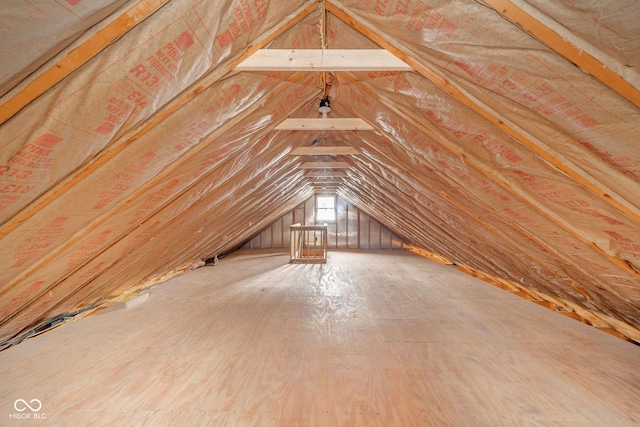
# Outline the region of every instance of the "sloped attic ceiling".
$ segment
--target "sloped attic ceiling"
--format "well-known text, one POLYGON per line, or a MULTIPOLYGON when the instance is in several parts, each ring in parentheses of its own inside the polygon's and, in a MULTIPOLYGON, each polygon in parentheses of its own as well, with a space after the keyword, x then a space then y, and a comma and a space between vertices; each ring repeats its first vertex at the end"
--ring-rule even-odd
POLYGON ((1 10, 0 145, 0 342, 9 342, 41 322, 139 288, 241 244, 265 226, 313 194, 315 178, 302 165, 309 161, 346 161, 337 192, 415 246, 510 283, 600 327, 612 327, 628 337, 640 341, 640 178, 638 49, 640 5, 633 1, 565 2, 485 0, 429 1, 379 0, 375 1, 157 0, 94 2, 75 0, 16 1, 7 2, 1 10), (235 68, 260 49, 377 49, 384 48, 411 67, 411 71, 380 71, 346 57, 343 71, 279 67, 249 72, 235 68), (329 118, 359 118, 374 130, 274 130, 286 118, 319 118, 318 102, 326 92, 333 103, 329 118), (294 148, 312 146, 351 146, 359 154, 315 157, 290 155, 294 148))

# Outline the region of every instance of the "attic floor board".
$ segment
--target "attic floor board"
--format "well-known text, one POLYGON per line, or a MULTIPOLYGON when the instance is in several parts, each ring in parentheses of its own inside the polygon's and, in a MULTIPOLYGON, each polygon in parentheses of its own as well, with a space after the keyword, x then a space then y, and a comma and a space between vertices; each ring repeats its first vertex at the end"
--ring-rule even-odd
POLYGON ((25 425, 34 424, 70 426, 100 425, 315 426, 415 426, 612 425, 640 425, 640 348, 515 296, 455 270, 405 251, 330 251, 327 265, 288 265, 288 255, 266 251, 240 251, 222 260, 219 265, 200 268, 152 289, 148 300, 139 306, 92 315, 0 353, 0 425, 25 425), (15 399, 40 399, 42 421, 12 419, 15 399))

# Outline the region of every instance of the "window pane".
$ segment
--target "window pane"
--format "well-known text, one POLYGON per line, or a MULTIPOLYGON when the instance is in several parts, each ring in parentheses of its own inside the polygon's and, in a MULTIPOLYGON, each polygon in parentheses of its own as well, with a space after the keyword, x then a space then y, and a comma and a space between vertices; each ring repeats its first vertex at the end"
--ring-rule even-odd
POLYGON ((317 220, 320 221, 334 221, 335 219, 335 210, 333 209, 318 209, 317 214, 317 220))
POLYGON ((316 200, 317 206, 317 221, 335 221, 335 196, 318 196, 316 200))
POLYGON ((334 204, 335 202, 334 197, 318 196, 317 199, 317 207, 320 209, 332 209, 334 208, 334 204))

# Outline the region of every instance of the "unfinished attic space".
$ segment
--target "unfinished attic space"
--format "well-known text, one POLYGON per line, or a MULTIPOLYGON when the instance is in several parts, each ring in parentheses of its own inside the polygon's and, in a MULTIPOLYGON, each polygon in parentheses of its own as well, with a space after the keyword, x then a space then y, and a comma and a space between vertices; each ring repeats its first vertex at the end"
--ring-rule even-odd
POLYGON ((129 0, 7 0, 0 12, 0 425, 410 426, 511 426, 516 425, 631 426, 640 424, 640 3, 632 0, 129 0))

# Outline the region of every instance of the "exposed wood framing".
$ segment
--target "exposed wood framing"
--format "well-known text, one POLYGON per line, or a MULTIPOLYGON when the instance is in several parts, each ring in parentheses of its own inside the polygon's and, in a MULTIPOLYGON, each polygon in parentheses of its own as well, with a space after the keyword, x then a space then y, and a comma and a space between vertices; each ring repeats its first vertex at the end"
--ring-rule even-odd
POLYGON ((570 42, 550 28, 508 0, 482 0, 501 15, 521 28, 547 46, 584 70, 635 105, 640 107, 640 91, 604 64, 577 46, 570 42))
MULTIPOLYGON (((515 189, 507 182, 489 171, 484 166, 462 151, 459 147, 434 133, 425 125, 420 121, 405 113, 383 97, 372 92, 350 76, 346 77, 354 84, 374 98, 383 105, 393 111, 401 117, 409 122, 424 133, 455 154, 465 159, 468 164, 518 198, 535 209, 550 220, 570 234, 594 249, 603 256, 615 264, 636 277, 640 277, 640 275, 636 270, 621 259, 607 253, 588 239, 577 233, 557 218, 535 204, 515 189)), ((612 294, 617 295, 615 291, 611 289, 603 283, 602 285, 608 289, 612 294)))
POLYGON ((338 171, 310 171, 305 173, 305 177, 319 177, 346 178, 347 176, 348 175, 344 172, 338 171))
MULTIPOLYGON (((158 182, 167 177, 181 165, 195 156, 201 151, 206 148, 207 144, 200 144, 195 146, 185 153, 177 160, 171 164, 166 166, 163 171, 147 182, 104 214, 94 220, 62 245, 56 248, 21 272, 21 274, 12 279, 7 283, 4 292, 8 291, 10 287, 14 286, 21 280, 27 277, 40 266, 52 260, 67 248, 71 246, 89 232, 97 227, 120 210, 126 207, 129 201, 138 197, 158 182)), ((207 137, 207 141, 217 138, 229 131, 252 113, 262 107, 261 103, 256 102, 248 108, 226 122, 207 137)), ((288 81, 282 83, 267 94, 265 102, 278 96, 287 88, 294 84, 299 78, 303 77, 303 73, 299 73, 288 81)), ((32 302, 28 301, 11 315, 0 321, 0 327, 11 319, 25 306, 32 302)), ((44 290, 44 293, 55 287, 60 282, 56 282, 51 286, 44 290)), ((309 100, 302 100, 299 102, 306 102, 309 100)))
POLYGON ((317 186, 332 187, 336 187, 341 185, 345 182, 341 180, 337 181, 325 181, 327 182, 311 180, 309 182, 310 185, 317 186))
MULTIPOLYGON (((330 178, 322 177, 311 178, 310 182, 314 183, 325 184, 335 184, 342 183, 344 179, 331 177, 330 178)), ((307 177, 306 174, 305 177, 307 177)))
MULTIPOLYGON (((593 277, 586 272, 578 265, 577 265, 571 260, 557 253, 554 248, 550 247, 543 241, 541 241, 535 236, 523 229, 518 225, 507 219, 506 222, 510 223, 521 232, 543 247, 545 247, 551 252, 561 257, 566 262, 575 266, 576 268, 589 276, 593 277)), ((499 234, 499 236, 511 244, 515 244, 512 240, 504 236, 492 227, 491 227, 475 215, 469 212, 445 194, 441 192, 441 196, 451 203, 452 203, 473 219, 479 222, 483 227, 487 228, 490 232, 499 234)), ((517 259, 512 258, 509 253, 504 253, 502 254, 514 262, 519 263, 517 259)), ((594 277, 593 279, 603 288, 606 288, 606 284, 594 277)), ((423 185, 429 186, 428 182, 418 178, 419 181, 423 182, 423 185)), ((387 162, 395 163, 393 160, 387 157, 387 162)), ((540 265, 544 265, 544 263, 536 259, 536 260, 540 265)), ((535 275, 535 273, 525 266, 524 267, 535 275)), ((410 121, 410 118, 407 118, 402 115, 400 116, 410 121)), ((502 218, 502 214, 498 213, 496 214, 502 218)), ((384 104, 384 99, 379 101, 384 104)), ((386 157, 381 151, 380 154, 386 157)), ((375 150, 375 146, 371 148, 375 150)), ((402 113, 395 111, 399 114, 402 113)))
MULTIPOLYGON (((149 235, 149 239, 153 239, 174 224, 178 223, 188 215, 189 210, 185 210, 179 215, 175 217, 158 229, 149 235)), ((55 306, 48 308, 47 313, 54 312, 77 293, 82 290, 85 286, 89 286, 97 276, 89 280, 84 284, 76 289, 70 294, 60 301, 55 306)), ((188 269, 190 262, 186 265, 171 272, 159 271, 160 277, 155 282, 163 281, 188 269)), ((142 288, 147 288, 150 284, 147 280, 138 280, 141 284, 134 289, 129 289, 129 284, 127 284, 120 289, 120 292, 134 292, 142 288)), ((127 256, 137 248, 146 244, 148 239, 139 243, 120 258, 114 261, 110 267, 126 260, 127 256)), ((210 197, 219 188, 216 188, 206 196, 196 201, 197 204, 206 204, 208 200, 206 197, 210 197)), ((250 186, 260 182, 260 176, 257 176, 246 183, 246 186, 250 186)), ((78 304, 77 307, 80 308, 91 300, 91 296, 88 296, 85 299, 85 304, 78 304)), ((108 282, 105 286, 111 283, 117 283, 117 286, 121 286, 122 281, 116 280, 113 282, 108 282)), ((101 289, 105 287, 103 286, 91 292, 91 295, 95 294, 101 289)), ((119 293, 112 290, 110 295, 115 295, 119 293)), ((101 271, 98 276, 109 270, 107 269, 101 271)), ((184 189, 181 194, 189 190, 184 189)), ((203 213, 199 218, 207 214, 203 213)), ((170 260, 167 264, 171 265, 170 260)), ((198 221, 197 217, 194 221, 198 221)), ((150 217, 147 221, 151 220, 150 217)))
POLYGON ((236 71, 328 71, 332 72, 341 71, 412 71, 411 67, 385 49, 306 49, 300 50, 278 49, 261 49, 246 59, 236 67, 236 71))
MULTIPOLYGON (((535 302, 537 304, 542 305, 548 308, 558 306, 565 310, 569 310, 579 312, 581 316, 589 319, 589 323, 595 326, 603 326, 608 327, 616 322, 607 322, 600 319, 601 316, 596 316, 588 312, 581 307, 577 307, 571 303, 558 300, 519 286, 514 286, 505 280, 496 278, 480 272, 471 267, 460 264, 456 259, 456 264, 464 266, 461 270, 476 277, 479 277, 485 280, 482 276, 491 278, 490 283, 514 293, 522 297, 535 302)), ((616 326, 630 337, 638 337, 637 329, 627 328, 628 325, 625 324, 616 326)), ((522 263, 517 259, 511 257, 509 253, 498 249, 499 252, 516 263, 522 263)), ((411 196, 401 191, 407 198, 411 196)), ((521 265, 530 271, 524 264, 521 265)))
MULTIPOLYGON (((186 218, 191 210, 186 209, 171 219, 166 223, 152 232, 147 239, 140 242, 120 258, 114 261, 113 265, 124 262, 129 254, 145 244, 149 241, 168 229, 186 218)), ((168 201, 161 207, 144 220, 144 224, 154 220, 154 216, 180 196, 189 191, 199 182, 210 178, 215 173, 212 169, 204 175, 197 181, 191 184, 186 188, 182 190, 168 201)), ((222 186, 214 188, 209 192, 193 202, 195 206, 205 205, 209 202, 209 198, 215 191, 219 191, 222 186)), ((275 147, 260 155, 256 160, 257 161, 262 158, 268 158, 268 156, 276 154, 281 148, 275 147)), ((258 185, 263 179, 262 175, 258 175, 246 183, 245 187, 258 185)), ((300 173, 292 175, 291 180, 295 182, 301 179, 300 173)), ((90 284, 95 277, 88 281, 73 293, 90 284)), ((50 312, 56 309, 51 307, 50 312)), ((86 260, 85 264, 89 262, 91 260, 86 260)), ((163 271, 161 274, 165 274, 163 271)))
MULTIPOLYGON (((417 211, 407 208, 398 213, 390 211, 379 201, 383 199, 390 200, 398 206, 400 200, 406 201, 414 198, 414 194, 409 194, 401 189, 393 190, 393 186, 379 185, 375 178, 368 175, 369 168, 353 171, 360 174, 359 179, 362 183, 363 192, 358 189, 354 194, 352 186, 346 185, 340 188, 339 193, 352 200, 358 200, 354 204, 370 217, 362 220, 361 224, 369 230, 371 222, 371 217, 381 220, 384 225, 395 233, 394 228, 390 224, 402 223, 405 231, 409 230, 412 237, 419 236, 419 240, 436 241, 437 245, 441 247, 456 237, 434 223, 432 218, 426 219, 415 212, 417 211)), ((474 253, 463 250, 465 257, 477 257, 486 259, 486 257, 471 249, 474 253)), ((377 178, 386 184, 386 179, 381 175, 377 178)), ((427 206, 420 204, 420 208, 427 206)), ((458 230, 453 230, 456 235, 458 230)), ((455 256, 449 258, 455 259, 455 256)))
POLYGON ((46 206, 87 176, 113 158, 131 144, 181 108, 196 96, 235 68, 236 65, 257 50, 261 48, 286 31, 318 8, 313 2, 294 12, 282 25, 267 33, 248 48, 245 52, 217 68, 187 90, 174 101, 162 108, 125 141, 118 145, 105 151, 93 161, 83 167, 53 190, 15 216, 0 229, 0 237, 5 235, 46 206))
MULTIPOLYGON (((489 111, 439 74, 418 60, 397 47, 398 42, 394 40, 388 40, 382 35, 353 17, 346 11, 328 0, 327 5, 328 10, 349 25, 382 47, 388 50, 408 64, 419 73, 455 99, 495 125, 517 141, 537 154, 547 162, 566 174, 636 222, 640 222, 640 211, 621 196, 616 194, 594 178, 578 171, 578 167, 568 159, 551 150, 547 147, 542 147, 540 142, 536 142, 524 135, 513 127, 506 123, 506 119, 498 116, 494 113, 489 111)), ((630 267, 626 266, 626 270, 634 270, 630 267)), ((625 263, 619 259, 616 263, 625 263)), ((635 270, 634 275, 640 276, 635 270)))
MULTIPOLYGON (((385 174, 378 174, 357 176, 358 172, 362 173, 371 169, 369 165, 363 162, 361 170, 353 170, 354 180, 344 181, 344 185, 337 192, 364 212, 382 221, 381 223, 405 242, 414 242, 417 235, 423 236, 425 232, 422 221, 415 210, 406 210, 399 214, 385 207, 375 210, 375 216, 369 205, 376 206, 376 204, 365 200, 367 194, 375 194, 384 191, 383 187, 377 185, 379 179, 385 183, 393 197, 389 200, 396 200, 397 194, 397 183, 388 181, 385 174), (401 225, 405 228, 404 233, 398 230, 401 225), (354 182, 360 183, 356 188, 352 183, 354 182), (369 186, 369 180, 376 183, 369 186), (358 191, 354 192, 355 187, 358 191)), ((396 168, 401 164, 393 160, 380 150, 375 143, 371 144, 362 140, 369 148, 392 163, 396 168)), ((387 172, 392 168, 385 167, 386 163, 371 159, 376 165, 387 172)), ((416 195, 400 191, 406 197, 413 201, 416 195)), ((371 201, 379 203, 379 199, 374 196, 371 201)), ((396 175, 402 181, 404 181, 403 175, 396 175)), ((428 230, 426 235, 431 235, 428 230)), ((388 194, 383 192, 384 197, 388 194)))
MULTIPOLYGON (((532 275, 537 277, 537 274, 516 258, 507 250, 503 250, 500 248, 494 248, 493 251, 499 253, 504 257, 510 260, 513 264, 518 264, 532 275)), ((444 231, 437 226, 437 222, 431 222, 430 226, 434 228, 437 232, 433 230, 424 230, 423 226, 419 226, 418 234, 421 235, 426 232, 428 236, 438 235, 444 231)), ((388 157, 382 152, 378 153, 387 159, 383 162, 378 162, 377 166, 385 172, 387 172, 385 164, 390 163, 402 168, 401 164, 388 157)), ((417 178, 421 185, 433 192, 437 192, 439 187, 433 188, 430 181, 426 179, 417 178)), ((413 199, 412 195, 399 187, 395 192, 398 196, 413 199)), ((366 176, 359 180, 363 182, 369 182, 372 178, 366 176)), ((403 174, 396 177, 403 183, 406 179, 403 174)), ((371 186, 378 191, 383 191, 384 186, 371 186)), ((415 201, 425 208, 431 210, 428 206, 419 201, 415 201)), ((507 240, 508 243, 514 247, 519 247, 511 241, 507 240)), ((417 224, 417 218, 407 220, 417 224)), ((388 175, 388 173, 381 173, 380 179, 388 175)), ((481 236, 476 237, 488 243, 485 238, 481 236)), ((475 257, 475 254, 470 254, 467 256, 475 257)), ((363 170, 361 167, 359 171, 364 174, 363 170)), ((380 215, 374 215, 377 217, 380 219, 380 215)), ((467 212, 462 212, 465 216, 467 212)), ((438 216, 435 212, 433 216, 438 216)), ((453 239, 458 239, 454 235, 453 239)), ((374 143, 373 149, 376 150, 374 143)), ((406 211, 403 216, 407 215, 406 211)), ((393 188, 393 185, 388 186, 393 188)), ((544 266, 544 263, 539 264, 544 266)))
POLYGON ((90 38, 74 49, 58 62, 40 75, 11 97, 0 106, 0 124, 5 122, 32 101, 52 87, 72 72, 95 56, 112 43, 138 24, 150 16, 170 0, 141 0, 102 29, 98 31, 90 38))
MULTIPOLYGON (((116 295, 131 289, 135 290, 141 287, 148 287, 149 281, 156 282, 155 277, 165 275, 160 268, 150 272, 148 271, 140 275, 136 276, 137 272, 127 278, 127 270, 135 269, 135 267, 131 267, 121 272, 117 277, 123 276, 122 280, 112 280, 104 284, 101 288, 109 291, 109 295, 116 295)), ((255 214, 250 211, 240 215, 236 215, 243 210, 237 207, 228 214, 228 218, 233 218, 232 224, 224 223, 231 227, 224 233, 234 233, 234 236, 245 232, 249 235, 253 235, 263 229, 264 227, 277 218, 276 211, 272 214, 261 219, 250 227, 246 229, 246 225, 255 214)), ((182 264, 186 266, 190 265, 192 261, 188 259, 192 256, 181 252, 171 259, 167 260, 168 265, 177 265, 182 264)), ((256 202, 263 206, 273 199, 273 195, 269 191, 273 191, 273 187, 266 188, 256 202)), ((291 203, 291 199, 300 200, 310 196, 312 192, 296 194, 292 192, 287 192, 288 195, 295 194, 284 201, 284 205, 291 203)), ((236 245, 230 243, 229 245, 215 248, 210 248, 212 253, 222 254, 236 245)), ((212 229, 219 229, 218 223, 211 223, 212 229)), ((199 221, 202 217, 207 215, 207 212, 203 212, 195 221, 199 221)), ((245 205, 247 202, 248 193, 243 197, 245 205)), ((202 241, 200 245, 209 245, 208 241, 202 241)), ((89 301, 93 298, 90 296, 85 298, 85 302, 89 301)), ((96 289, 93 294, 97 294, 100 289, 96 289)), ((230 241, 236 238, 231 236, 230 241)), ((290 190, 293 188, 285 188, 285 190, 290 190)))
MULTIPOLYGON (((571 265, 587 277, 589 277, 599 286, 605 288, 606 284, 572 259, 560 252, 543 240, 522 226, 518 223, 513 221, 506 217, 501 212, 491 209, 492 214, 499 218, 504 222, 507 223, 519 232, 552 254, 563 262, 571 265)), ((489 231, 497 235, 502 239, 517 247, 517 243, 506 234, 497 229, 478 216, 471 212, 461 204, 445 193, 441 191, 439 195, 458 208, 489 231)), ((540 265, 545 265, 545 262, 529 252, 528 256, 540 265)), ((526 287, 521 289, 527 290, 526 287)))
POLYGON ((310 146, 308 147, 298 147, 293 149, 289 154, 293 156, 314 155, 355 155, 359 154, 359 151, 352 147, 348 146, 310 146))
MULTIPOLYGON (((256 222, 249 228, 245 227, 246 222, 256 218, 254 212, 248 212, 247 215, 238 218, 236 222, 240 225, 238 229, 225 245, 224 244, 214 251, 218 253, 224 253, 232 249, 236 245, 231 243, 243 235, 253 236, 291 209, 291 206, 297 205, 312 196, 312 191, 303 190, 299 191, 294 189, 298 184, 292 181, 279 189, 275 192, 284 191, 291 195, 283 200, 282 208, 273 210, 272 214, 263 217, 260 221, 256 222)), ((261 199, 257 199, 256 202, 264 207, 270 200, 273 200, 274 194, 264 190, 265 196, 261 199)))
POLYGON ((405 245, 409 250, 419 255, 427 258, 437 262, 441 264, 450 265, 454 263, 442 256, 413 245, 405 245))
POLYGON ((275 127, 276 130, 370 130, 374 129, 370 125, 359 118, 288 118, 275 127))

